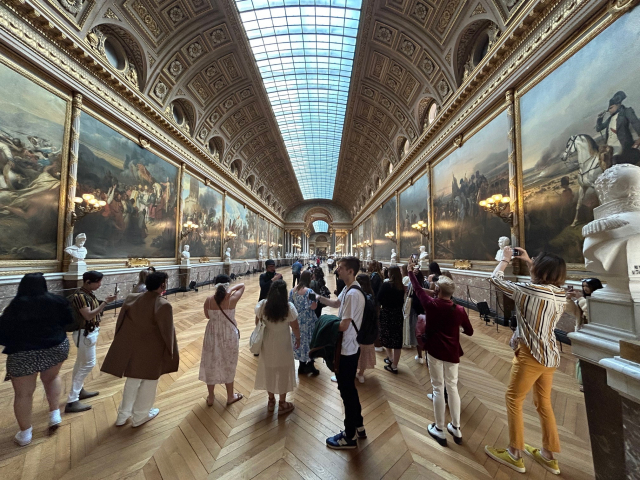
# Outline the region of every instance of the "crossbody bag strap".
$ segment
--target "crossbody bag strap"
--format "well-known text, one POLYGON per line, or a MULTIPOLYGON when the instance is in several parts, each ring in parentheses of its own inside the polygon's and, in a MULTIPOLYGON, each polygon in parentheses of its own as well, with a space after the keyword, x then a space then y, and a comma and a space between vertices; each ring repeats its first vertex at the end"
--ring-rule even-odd
POLYGON ((217 303, 217 299, 216 301, 216 305, 217 304, 221 312, 229 322, 233 325, 237 332, 240 339, 240 332, 237 326, 236 325, 224 311, 221 305, 217 303))

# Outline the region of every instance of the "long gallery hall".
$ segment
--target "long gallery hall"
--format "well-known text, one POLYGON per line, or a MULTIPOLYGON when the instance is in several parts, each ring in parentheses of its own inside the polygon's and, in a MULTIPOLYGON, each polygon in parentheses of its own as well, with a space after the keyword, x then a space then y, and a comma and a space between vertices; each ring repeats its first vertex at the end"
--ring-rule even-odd
POLYGON ((640 118, 640 0, 4 0, 0 2, 0 354, 0 479, 394 479, 640 479, 640 118))

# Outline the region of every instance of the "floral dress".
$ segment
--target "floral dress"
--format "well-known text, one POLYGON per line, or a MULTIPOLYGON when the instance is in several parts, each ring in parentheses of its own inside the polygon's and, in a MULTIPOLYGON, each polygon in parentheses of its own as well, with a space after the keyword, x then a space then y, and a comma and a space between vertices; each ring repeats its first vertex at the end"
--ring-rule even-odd
MULTIPOLYGON (((294 348, 294 358, 302 362, 310 362, 309 351, 310 349, 309 345, 313 335, 317 318, 314 310, 310 309, 313 302, 309 299, 309 293, 313 292, 310 288, 303 294, 296 293, 296 289, 291 289, 288 301, 294 305, 298 313, 298 319, 300 330, 300 347, 297 349, 294 348)), ((295 338, 292 333, 292 341, 295 346, 295 338)))

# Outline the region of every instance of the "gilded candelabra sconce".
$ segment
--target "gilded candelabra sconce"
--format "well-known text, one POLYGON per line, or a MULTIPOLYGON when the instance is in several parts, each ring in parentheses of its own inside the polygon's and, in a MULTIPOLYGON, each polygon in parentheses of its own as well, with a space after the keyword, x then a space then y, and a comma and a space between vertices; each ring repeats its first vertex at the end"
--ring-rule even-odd
POLYGON ((495 194, 485 200, 480 201, 479 204, 484 210, 497 216, 512 227, 513 225, 513 212, 504 213, 510 206, 511 199, 507 196, 503 196, 500 194, 495 194))
POLYGON ((224 242, 227 243, 236 237, 238 236, 233 232, 231 231, 226 231, 224 237, 224 242))
POLYGON ((73 226, 78 219, 83 217, 88 214, 96 213, 102 211, 106 205, 106 201, 96 199, 93 194, 83 194, 82 197, 75 197, 74 200, 75 208, 71 218, 71 225, 73 226))
POLYGON ((395 233, 392 231, 390 231, 384 234, 384 235, 387 239, 396 244, 397 244, 397 238, 395 238, 395 233))
POLYGON ((429 231, 427 223, 421 220, 418 221, 418 222, 412 225, 412 228, 420 233, 423 237, 428 238, 429 236, 429 231))
POLYGON ((186 237, 192 232, 197 230, 199 227, 199 225, 194 223, 190 220, 183 224, 183 229, 180 234, 180 240, 182 240, 186 237))

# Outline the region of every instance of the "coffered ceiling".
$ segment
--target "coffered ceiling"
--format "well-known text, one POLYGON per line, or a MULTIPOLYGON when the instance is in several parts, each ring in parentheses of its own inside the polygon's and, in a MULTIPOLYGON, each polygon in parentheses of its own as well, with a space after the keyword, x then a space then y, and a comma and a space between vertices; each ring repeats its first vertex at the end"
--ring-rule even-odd
MULTIPOLYGON (((77 37, 108 60, 112 53, 104 39, 117 37, 125 57, 124 67, 114 68, 123 79, 144 94, 153 105, 194 141, 210 152, 212 162, 217 162, 281 215, 303 202, 303 196, 234 0, 47 0, 41 4, 67 22, 77 37), (173 105, 178 105, 183 121, 175 116, 173 105)), ((498 35, 518 0, 363 0, 351 80, 332 198, 354 216, 423 132, 424 118, 431 103, 444 104, 461 82, 473 53, 469 50, 490 25, 498 35)), ((346 4, 344 0, 335 0, 337 6, 346 4)))

